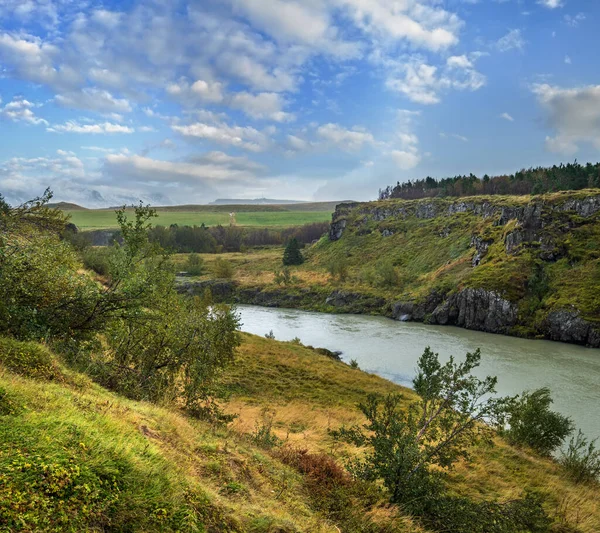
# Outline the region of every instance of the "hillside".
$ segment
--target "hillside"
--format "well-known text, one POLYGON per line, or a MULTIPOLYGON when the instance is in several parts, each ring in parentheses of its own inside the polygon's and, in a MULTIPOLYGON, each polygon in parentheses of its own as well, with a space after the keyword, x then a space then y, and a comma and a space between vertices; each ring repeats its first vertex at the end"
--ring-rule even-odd
MULTIPOLYGON (((65 368, 58 357, 43 346, 0 339, 0 527, 1 531, 172 531, 313 533, 345 531, 422 532, 408 517, 394 517, 394 509, 384 504, 382 495, 353 493, 352 485, 333 495, 343 506, 340 515, 326 490, 312 478, 282 463, 281 447, 268 448, 252 437, 270 415, 275 435, 288 444, 331 454, 339 460, 353 450, 333 445, 327 429, 361 420, 356 404, 369 392, 395 392, 412 393, 376 376, 365 374, 299 345, 244 335, 236 361, 225 376, 224 386, 230 397, 226 409, 239 415, 230 430, 185 417, 178 408, 128 400, 91 383, 88 378, 65 368)), ((600 527, 598 488, 570 483, 556 464, 498 442, 495 447, 474 449, 475 464, 458 466, 451 477, 451 489, 458 494, 507 500, 520 496, 525 489, 538 489, 547 499, 547 508, 558 531, 596 532, 600 527)))
POLYGON ((600 347, 600 193, 597 189, 537 196, 482 196, 459 199, 390 200, 339 205, 335 212, 329 234, 304 252, 307 261, 294 269, 295 282, 286 286, 276 286, 273 273, 280 265, 281 251, 264 251, 230 259, 239 264, 236 273, 235 297, 240 302, 346 312, 373 312, 404 320, 425 321, 434 324, 450 324, 489 332, 538 337, 600 347))

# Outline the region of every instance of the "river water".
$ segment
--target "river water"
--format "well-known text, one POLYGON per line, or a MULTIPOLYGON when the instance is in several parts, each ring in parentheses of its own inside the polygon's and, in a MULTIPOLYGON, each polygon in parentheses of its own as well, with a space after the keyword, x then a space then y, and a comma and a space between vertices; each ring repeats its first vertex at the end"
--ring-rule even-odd
POLYGON ((546 386, 550 388, 554 401, 553 409, 572 417, 578 427, 590 438, 600 437, 600 350, 544 340, 529 340, 468 330, 449 326, 434 326, 411 322, 399 322, 383 317, 319 313, 296 310, 240 305, 238 309, 244 331, 262 336, 272 330, 277 340, 291 340, 298 336, 303 344, 342 351, 342 360, 355 359, 362 370, 374 373, 402 385, 409 386, 416 370, 416 362, 427 345, 443 359, 452 355, 462 360, 466 352, 480 348, 482 356, 481 365, 476 373, 481 378, 491 374, 498 377, 498 392, 502 395, 512 395, 546 386))

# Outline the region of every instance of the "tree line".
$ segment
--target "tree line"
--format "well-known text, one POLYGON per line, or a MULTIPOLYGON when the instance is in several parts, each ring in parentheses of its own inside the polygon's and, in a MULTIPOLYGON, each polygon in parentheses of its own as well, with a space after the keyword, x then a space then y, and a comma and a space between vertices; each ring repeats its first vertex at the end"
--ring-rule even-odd
POLYGON ((565 190, 575 190, 600 187, 600 163, 581 165, 576 161, 572 163, 556 165, 549 167, 538 167, 521 170, 513 174, 507 174, 492 176, 486 174, 481 178, 473 174, 436 179, 429 176, 423 179, 410 180, 403 183, 398 182, 393 186, 389 186, 379 191, 379 200, 398 198, 405 199, 415 199, 446 196, 457 197, 479 195, 516 195, 537 194, 565 190))

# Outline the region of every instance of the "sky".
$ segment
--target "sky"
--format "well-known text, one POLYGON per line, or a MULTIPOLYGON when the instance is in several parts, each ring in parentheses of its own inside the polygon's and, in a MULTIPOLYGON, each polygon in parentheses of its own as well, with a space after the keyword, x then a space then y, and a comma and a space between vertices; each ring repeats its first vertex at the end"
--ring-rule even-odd
POLYGON ((55 200, 75 202, 88 207, 105 207, 142 201, 157 205, 207 203, 219 198, 322 200, 373 200, 381 187, 414 178, 510 173, 522 168, 577 160, 583 162, 600 160, 600 1, 589 0, 0 0, 0 192, 12 203, 24 202, 51 187, 55 200))

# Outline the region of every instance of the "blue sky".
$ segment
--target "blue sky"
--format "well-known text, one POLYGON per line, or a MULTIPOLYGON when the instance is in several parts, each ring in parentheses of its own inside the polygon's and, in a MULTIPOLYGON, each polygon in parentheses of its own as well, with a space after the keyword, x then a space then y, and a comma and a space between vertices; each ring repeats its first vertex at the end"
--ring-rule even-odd
POLYGON ((600 71, 599 44, 600 2, 593 0, 187 0, 106 1, 84 0, 0 0, 0 192, 12 202, 24 201, 51 186, 57 200, 72 201, 88 206, 110 206, 141 199, 154 204, 206 203, 218 198, 280 198, 306 200, 373 199, 381 186, 418 177, 511 172, 524 167, 570 161, 600 161, 600 71))

